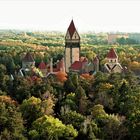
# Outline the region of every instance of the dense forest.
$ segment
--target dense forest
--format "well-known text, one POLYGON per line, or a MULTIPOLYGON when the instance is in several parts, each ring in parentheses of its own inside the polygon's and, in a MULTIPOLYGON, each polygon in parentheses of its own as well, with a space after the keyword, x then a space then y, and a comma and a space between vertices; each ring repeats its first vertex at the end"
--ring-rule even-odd
POLYGON ((38 75, 28 75, 24 77, 20 76, 16 73, 21 66, 21 60, 24 54, 29 50, 33 55, 37 66, 42 60, 47 63, 49 62, 50 58, 53 58, 54 62, 61 59, 64 54, 64 33, 58 32, 27 32, 12 30, 1 30, 0 33, 0 139, 5 140, 75 140, 93 140, 97 139, 112 140, 122 140, 127 139, 136 140, 140 140, 140 45, 133 41, 128 41, 121 43, 119 39, 115 45, 107 45, 107 34, 103 33, 96 34, 94 33, 85 33, 81 34, 81 56, 87 57, 89 61, 92 61, 95 56, 98 55, 100 62, 100 70, 96 75, 84 74, 80 75, 76 73, 60 73, 55 76, 51 75, 46 78, 43 78, 38 75), (119 57, 119 62, 128 69, 122 73, 114 73, 110 74, 102 72, 102 68, 106 60, 106 54, 111 47, 115 48, 119 57), (10 78, 12 74, 15 78, 10 78))

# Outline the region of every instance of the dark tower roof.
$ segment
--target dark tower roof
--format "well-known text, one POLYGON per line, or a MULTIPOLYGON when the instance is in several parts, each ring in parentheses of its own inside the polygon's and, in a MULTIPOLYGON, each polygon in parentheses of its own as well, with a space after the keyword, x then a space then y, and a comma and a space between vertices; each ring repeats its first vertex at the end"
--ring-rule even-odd
POLYGON ((119 57, 118 56, 116 52, 112 47, 107 55, 107 58, 111 58, 115 59, 119 57))
POLYGON ((27 62, 34 62, 33 56, 29 53, 31 52, 27 52, 25 56, 22 60, 22 61, 27 62))
POLYGON ((68 28, 69 33, 71 38, 72 38, 73 35, 76 30, 73 20, 72 20, 68 28))

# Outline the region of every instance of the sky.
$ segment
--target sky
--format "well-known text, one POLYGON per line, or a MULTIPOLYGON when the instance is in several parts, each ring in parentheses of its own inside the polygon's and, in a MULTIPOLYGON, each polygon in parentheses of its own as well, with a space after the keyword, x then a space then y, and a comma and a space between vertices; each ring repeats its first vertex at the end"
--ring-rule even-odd
POLYGON ((65 32, 69 25, 71 20, 73 19, 76 27, 79 32, 84 32, 88 31, 101 32, 140 32, 140 1, 138 0, 0 0, 0 29, 13 29, 30 30, 43 31, 41 30, 50 31, 60 31, 65 32))

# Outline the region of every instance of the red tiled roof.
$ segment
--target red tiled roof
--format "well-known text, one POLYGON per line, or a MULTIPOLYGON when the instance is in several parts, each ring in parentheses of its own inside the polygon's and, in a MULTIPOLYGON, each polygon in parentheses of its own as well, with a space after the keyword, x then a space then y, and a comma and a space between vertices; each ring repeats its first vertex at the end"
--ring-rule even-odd
POLYGON ((38 67, 40 69, 46 69, 46 64, 43 62, 41 62, 38 67))
POLYGON ((70 69, 75 70, 81 70, 84 65, 88 62, 87 58, 85 58, 81 61, 75 61, 70 67, 70 69))
POLYGON ((34 62, 33 56, 32 56, 30 52, 27 52, 24 58, 23 57, 23 61, 28 62, 34 62))
POLYGON ((82 62, 80 61, 76 61, 71 65, 70 69, 76 70, 80 70, 82 67, 82 62))
POLYGON ((107 55, 107 58, 117 58, 118 57, 115 50, 114 50, 112 47, 107 55))
POLYGON ((76 30, 73 20, 72 20, 68 28, 69 33, 71 38, 72 38, 73 35, 76 30))

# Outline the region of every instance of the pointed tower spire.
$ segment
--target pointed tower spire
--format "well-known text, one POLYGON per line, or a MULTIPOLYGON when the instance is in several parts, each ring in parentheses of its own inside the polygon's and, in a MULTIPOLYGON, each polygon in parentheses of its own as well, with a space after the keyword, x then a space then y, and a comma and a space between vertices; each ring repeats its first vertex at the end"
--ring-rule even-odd
POLYGON ((114 47, 113 49, 112 47, 107 55, 108 60, 109 59, 113 58, 114 59, 118 58, 118 56, 115 50, 114 51, 114 47))
POLYGON ((68 32, 69 32, 71 39, 73 35, 76 30, 73 20, 73 18, 68 28, 68 32))

